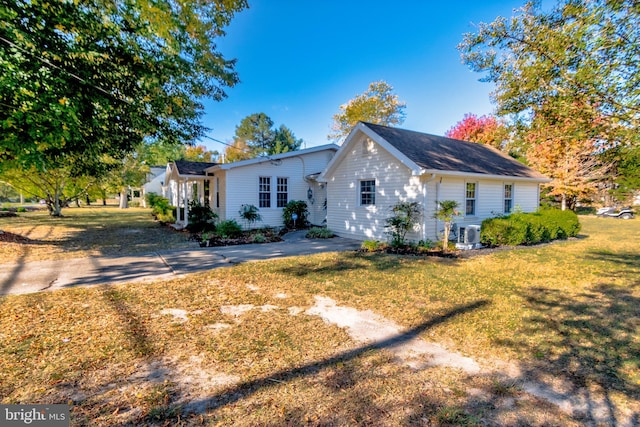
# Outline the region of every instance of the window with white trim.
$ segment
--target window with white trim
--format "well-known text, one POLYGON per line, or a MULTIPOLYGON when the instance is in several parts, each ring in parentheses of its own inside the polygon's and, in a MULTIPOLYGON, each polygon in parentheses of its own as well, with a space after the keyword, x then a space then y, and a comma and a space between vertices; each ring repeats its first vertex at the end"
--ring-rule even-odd
POLYGON ((511 213, 513 204, 513 184, 504 184, 504 213, 511 213))
POLYGON ((465 197, 465 215, 469 216, 470 215, 476 215, 476 203, 477 183, 466 182, 465 197))
POLYGON ((286 206, 288 202, 288 178, 284 178, 278 177, 277 180, 276 196, 277 202, 277 207, 282 208, 286 206))
POLYGON ((360 182, 360 205, 375 205, 375 192, 376 184, 375 180, 364 180, 360 182))
POLYGON ((259 208, 271 208, 271 177, 259 177, 259 208))

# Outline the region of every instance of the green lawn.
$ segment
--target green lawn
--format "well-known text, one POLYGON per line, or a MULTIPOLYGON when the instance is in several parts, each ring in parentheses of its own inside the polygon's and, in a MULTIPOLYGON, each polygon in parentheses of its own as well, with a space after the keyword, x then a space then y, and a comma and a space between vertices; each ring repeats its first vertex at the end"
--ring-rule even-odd
POLYGON ((0 298, 0 395, 2 403, 72 403, 72 425, 507 425, 584 425, 590 415, 571 417, 556 406, 522 391, 529 381, 554 381, 572 385, 567 394, 588 395, 605 403, 610 425, 640 416, 640 222, 583 217, 580 239, 492 253, 465 259, 416 258, 376 254, 335 253, 240 265, 164 282, 68 290, 0 298), (353 341, 345 330, 301 311, 313 305, 317 294, 335 299, 339 305, 375 312, 407 328, 417 328, 421 338, 475 359, 483 368, 482 375, 469 375, 455 369, 438 367, 416 370, 396 362, 388 350, 367 347, 353 341))
POLYGON ((24 262, 48 259, 64 259, 100 255, 114 255, 151 252, 168 248, 181 248, 197 246, 194 242, 188 240, 188 233, 178 232, 153 221, 150 209, 138 208, 120 209, 116 206, 97 207, 67 208, 63 209, 63 217, 55 218, 49 216, 46 209, 33 212, 19 213, 17 217, 0 217, 0 230, 19 236, 19 242, 15 243, 0 238, 0 264, 18 261, 24 262))

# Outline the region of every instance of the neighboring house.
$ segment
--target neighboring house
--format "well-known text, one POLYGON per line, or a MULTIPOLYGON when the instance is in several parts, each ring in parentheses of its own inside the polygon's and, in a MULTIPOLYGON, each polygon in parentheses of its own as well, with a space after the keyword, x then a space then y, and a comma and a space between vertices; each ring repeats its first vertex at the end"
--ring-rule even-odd
POLYGON ((290 200, 302 200, 307 202, 310 223, 316 225, 324 224, 326 217, 326 187, 316 180, 339 148, 336 144, 330 144, 312 148, 225 164, 190 162, 176 162, 168 164, 166 173, 167 195, 171 204, 178 207, 177 226, 186 226, 188 217, 188 201, 196 199, 202 204, 208 203, 212 210, 217 213, 220 221, 234 219, 241 225, 246 226, 239 214, 242 205, 247 204, 257 206, 262 219, 256 226, 278 227, 283 225, 282 210, 290 200))
POLYGON ((127 189, 127 194, 130 202, 138 204, 141 206, 146 207, 146 202, 145 198, 146 194, 153 192, 161 196, 163 190, 165 171, 166 167, 151 167, 146 175, 144 184, 140 187, 135 187, 129 186, 127 189))
POLYGON ((142 206, 146 207, 146 195, 150 193, 154 193, 158 195, 162 195, 163 191, 166 169, 165 167, 151 167, 146 179, 146 183, 142 186, 141 201, 142 206))
POLYGON ((400 129, 360 122, 352 131, 317 181, 327 183, 327 227, 339 235, 363 240, 370 239, 386 240, 385 220, 392 215, 392 207, 401 201, 419 202, 423 216, 419 225, 407 238, 411 240, 437 240, 444 224, 433 219, 438 201, 453 200, 458 202, 461 215, 454 220, 459 226, 480 225, 483 219, 510 212, 517 207, 525 212, 533 212, 539 207, 540 184, 550 180, 546 177, 490 146, 400 129))

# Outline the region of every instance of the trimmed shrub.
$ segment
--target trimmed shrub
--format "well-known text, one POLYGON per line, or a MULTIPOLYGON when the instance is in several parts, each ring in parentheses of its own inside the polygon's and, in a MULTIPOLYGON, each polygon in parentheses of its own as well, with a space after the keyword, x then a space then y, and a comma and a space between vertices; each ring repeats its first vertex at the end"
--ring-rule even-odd
POLYGON ((187 229, 192 233, 197 233, 205 231, 214 231, 216 227, 215 222, 218 217, 218 215, 209 208, 209 206, 204 206, 197 200, 189 201, 188 222, 187 229))
POLYGON ((571 211, 562 211, 558 209, 543 209, 535 213, 515 213, 506 217, 486 219, 482 223, 480 243, 490 246, 508 245, 508 246, 537 244, 554 240, 577 236, 580 229, 580 225, 577 215, 571 211))
POLYGON ((333 238, 335 235, 332 231, 325 227, 312 227, 307 233, 305 236, 307 238, 333 238))
POLYGON ((155 193, 147 193, 145 197, 147 204, 152 210, 152 214, 158 221, 163 222, 171 223, 175 222, 175 216, 176 218, 175 210, 176 208, 170 205, 170 203, 168 199, 158 195, 155 193))
POLYGON ((232 219, 233 220, 226 220, 218 223, 215 229, 215 233, 221 238, 235 238, 239 237, 242 233, 242 229, 240 225, 236 221, 232 219))
POLYGON ((489 246, 497 246, 504 245, 513 246, 521 244, 526 241, 527 233, 527 227, 525 223, 508 217, 502 218, 491 218, 483 221, 481 227, 481 235, 480 240, 482 244, 489 246))
POLYGON ((303 201, 292 200, 287 203, 283 210, 283 216, 284 224, 286 228, 302 227, 306 227, 308 222, 307 220, 308 216, 307 204, 303 201), (294 224, 293 214, 297 214, 297 218, 294 224))

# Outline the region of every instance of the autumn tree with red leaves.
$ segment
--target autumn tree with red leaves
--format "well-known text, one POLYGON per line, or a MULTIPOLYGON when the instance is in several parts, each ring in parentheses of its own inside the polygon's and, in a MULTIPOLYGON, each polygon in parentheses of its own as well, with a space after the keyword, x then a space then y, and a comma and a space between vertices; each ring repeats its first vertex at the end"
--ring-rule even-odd
POLYGON ((465 115, 463 119, 445 133, 446 136, 450 138, 473 142, 486 144, 502 150, 505 149, 508 133, 507 128, 493 116, 477 116, 471 113, 465 115))

